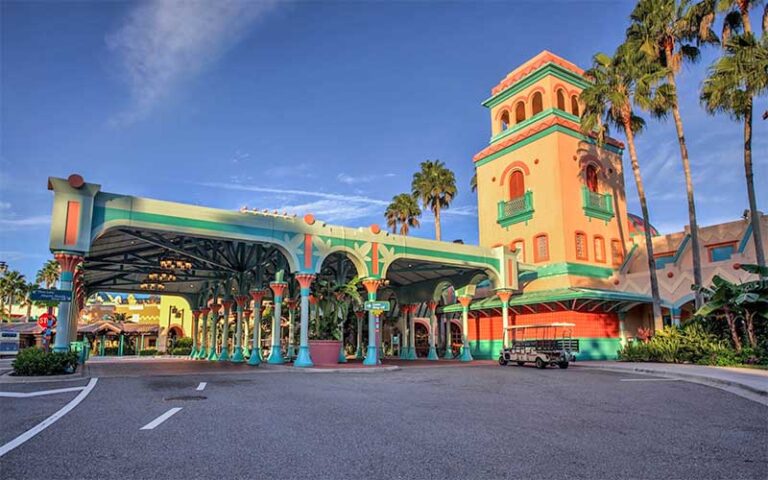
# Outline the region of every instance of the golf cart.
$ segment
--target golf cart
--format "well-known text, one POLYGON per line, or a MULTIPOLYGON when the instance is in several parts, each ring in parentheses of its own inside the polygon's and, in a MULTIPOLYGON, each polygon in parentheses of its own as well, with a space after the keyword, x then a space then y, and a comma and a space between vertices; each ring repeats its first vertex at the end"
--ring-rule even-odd
POLYGON ((572 330, 575 324, 571 323, 552 323, 548 324, 524 325, 507 327, 509 338, 509 346, 501 351, 499 357, 499 365, 505 366, 513 362, 521 366, 527 363, 535 363, 536 367, 542 369, 554 364, 563 369, 567 368, 570 362, 575 361, 575 356, 572 352, 572 330))

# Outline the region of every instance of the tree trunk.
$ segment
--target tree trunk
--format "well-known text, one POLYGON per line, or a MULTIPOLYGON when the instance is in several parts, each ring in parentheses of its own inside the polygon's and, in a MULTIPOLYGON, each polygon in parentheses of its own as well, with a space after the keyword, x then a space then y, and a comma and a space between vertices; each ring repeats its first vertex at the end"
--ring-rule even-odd
POLYGON ((437 241, 441 241, 441 233, 440 212, 440 207, 436 206, 434 210, 435 220, 435 236, 437 241))
POLYGON ((646 197, 635 147, 633 134, 629 122, 625 121, 624 126, 631 162, 631 166, 633 171, 641 207, 643 219, 646 226, 644 233, 646 246, 652 297, 654 325, 654 330, 660 330, 663 326, 663 322, 655 259, 653 252, 653 248, 650 229, 648 227, 650 223, 646 197))
POLYGON ((27 322, 28 322, 31 316, 32 305, 30 302, 27 306, 27 310, 26 314, 27 322))
POLYGON ((727 322, 732 339, 736 352, 740 353, 742 350, 742 344, 741 339, 738 334, 735 317, 733 313, 726 307, 724 310, 727 322))
POLYGON ((9 298, 9 303, 8 305, 9 311, 8 313, 9 321, 12 321, 12 311, 14 300, 14 295, 10 295, 9 298))
POLYGON ((762 244, 762 235, 760 217, 757 207, 753 176, 752 157, 752 132, 753 102, 750 96, 744 117, 744 164, 748 196, 753 239, 755 247, 756 258, 758 266, 759 265, 765 268, 766 264, 762 244))
POLYGON ((756 312, 745 311, 745 321, 747 336, 749 343, 751 348, 756 349, 757 347, 757 341, 754 329, 754 317, 756 314, 756 312))
MULTIPOLYGON (((688 206, 689 225, 691 238, 691 245, 693 269, 694 284, 698 286, 702 286, 701 259, 701 255, 694 197, 689 158, 683 127, 682 120, 680 115, 677 94, 676 80, 674 73, 670 73, 667 77, 669 83, 672 87, 674 96, 675 96, 672 107, 672 111, 677 133, 686 186, 688 206)), ((699 309, 703 304, 701 295, 697 289, 695 292, 695 308, 699 309)), ((668 65, 671 60, 672 52, 668 48, 666 52, 668 65)))

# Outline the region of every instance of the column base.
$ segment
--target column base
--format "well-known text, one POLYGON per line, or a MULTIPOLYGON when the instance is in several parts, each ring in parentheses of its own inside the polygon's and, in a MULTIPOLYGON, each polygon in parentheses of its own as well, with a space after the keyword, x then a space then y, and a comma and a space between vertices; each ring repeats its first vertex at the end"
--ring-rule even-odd
POLYGON ((451 348, 447 348, 443 356, 443 359, 448 360, 453 360, 454 358, 451 348))
POLYGON ((415 349, 415 347, 408 347, 407 353, 406 360, 417 360, 418 358, 415 349))
POLYGON ((250 358, 251 353, 250 352, 249 348, 246 346, 247 347, 243 347, 243 354, 244 358, 250 358))
POLYGON ((311 358, 309 346, 300 346, 297 358, 294 362, 294 367, 305 368, 313 367, 314 365, 311 358))
POLYGON ((427 360, 434 361, 439 360, 435 346, 431 346, 428 353, 427 360))
POLYGON ((204 347, 203 347, 199 349, 195 358, 199 360, 207 358, 207 349, 204 347))
MULTIPOLYGON (((195 359, 197 355, 197 348, 195 347, 193 347, 189 355, 190 360, 191 359, 195 359)), ((139 352, 137 351, 136 353, 138 354, 139 352)))
POLYGON ((267 363, 272 364, 284 364, 285 360, 282 354, 280 345, 273 345, 268 356, 267 363))
POLYGON ((252 366, 257 366, 261 364, 263 359, 262 359, 259 351, 258 349, 252 351, 248 361, 248 364, 252 366))
POLYGON ((218 361, 218 357, 214 348, 210 351, 208 357, 206 358, 210 361, 218 361))
POLYGON ((287 354, 288 360, 292 359, 296 357, 296 353, 295 346, 293 345, 289 345, 287 349, 287 354))
POLYGON ((378 357, 378 353, 377 349, 375 345, 369 345, 367 350, 367 354, 364 360, 363 365, 370 366, 377 366, 379 363, 378 357))
POLYGON ((218 358, 218 361, 227 361, 230 359, 229 350, 227 347, 226 349, 222 349, 222 350, 218 358))
POLYGON ((363 359, 364 357, 362 349, 358 347, 355 354, 355 358, 359 360, 359 359, 363 359))
POLYGON ((243 349, 240 347, 236 347, 231 359, 232 364, 233 363, 240 363, 244 362, 244 360, 243 349))
POLYGON ((464 347, 463 346, 462 351, 459 357, 459 360, 463 362, 468 362, 473 361, 473 359, 471 355, 469 347, 464 347))
POLYGON ((347 363, 347 360, 345 350, 343 343, 342 343, 341 347, 340 347, 338 359, 338 363, 347 363))

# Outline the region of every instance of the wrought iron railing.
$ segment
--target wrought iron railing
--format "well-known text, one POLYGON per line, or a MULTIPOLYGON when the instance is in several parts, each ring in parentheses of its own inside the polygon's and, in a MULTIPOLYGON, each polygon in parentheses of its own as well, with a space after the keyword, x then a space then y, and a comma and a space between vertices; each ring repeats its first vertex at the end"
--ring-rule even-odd
POLYGON ((498 223, 503 226, 507 226, 531 219, 534 211, 532 193, 529 189, 521 196, 505 201, 498 202, 498 223))
POLYGON ((583 210, 587 216, 596 218, 607 221, 614 217, 613 202, 612 196, 608 193, 602 194, 590 191, 586 186, 582 186, 582 190, 583 210))

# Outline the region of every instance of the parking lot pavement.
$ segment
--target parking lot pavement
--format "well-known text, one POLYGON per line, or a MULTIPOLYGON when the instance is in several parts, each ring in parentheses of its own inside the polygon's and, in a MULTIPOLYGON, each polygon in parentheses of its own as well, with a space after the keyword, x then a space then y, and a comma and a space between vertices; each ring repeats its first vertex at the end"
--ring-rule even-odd
MULTIPOLYGON (((372 375, 356 374, 300 375, 292 373, 211 375, 207 373, 168 376, 103 378, 84 402, 49 429, 0 459, 2 478, 302 478, 324 479, 369 478, 696 478, 763 478, 768 466, 768 408, 707 386, 678 381, 623 381, 651 377, 605 371, 456 366, 452 368, 417 368, 372 375), (47 462, 30 462, 45 445, 64 445, 68 448, 46 449, 47 462), (141 430, 166 415, 154 428, 141 430)), ((15 402, 5 413, 15 414, 21 406, 15 402)))

